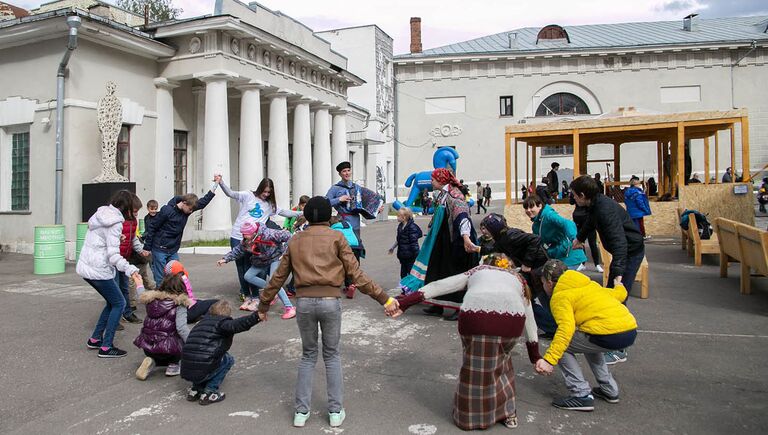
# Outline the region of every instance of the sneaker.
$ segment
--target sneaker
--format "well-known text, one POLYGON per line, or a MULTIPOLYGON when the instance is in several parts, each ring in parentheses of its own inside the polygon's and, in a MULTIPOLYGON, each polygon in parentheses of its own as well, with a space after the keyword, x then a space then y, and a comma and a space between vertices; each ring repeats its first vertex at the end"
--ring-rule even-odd
POLYGON ((293 425, 295 427, 304 427, 306 423, 310 416, 310 412, 306 413, 295 412, 294 416, 293 425))
POLYGON ((619 403, 619 395, 611 396, 606 393, 600 387, 596 387, 592 389, 592 395, 597 398, 599 398, 609 403, 614 404, 619 403))
POLYGON ((150 357, 145 357, 138 369, 137 369, 135 374, 137 379, 142 380, 146 380, 146 379, 154 367, 156 362, 150 357))
POLYGON ((190 386, 187 390, 186 395, 186 400, 191 402, 198 401, 201 395, 201 392, 197 390, 194 386, 190 386))
POLYGON ((296 316, 296 311, 295 307, 286 307, 284 311, 284 314, 280 317, 285 320, 293 318, 296 316))
POLYGON ((610 351, 604 353, 604 356, 606 364, 611 365, 618 363, 627 361, 627 355, 626 351, 610 351))
POLYGON ((508 429, 513 429, 518 427, 518 420, 516 416, 512 416, 506 418, 503 423, 505 427, 510 428, 508 429))
POLYGON ((199 404, 203 406, 223 401, 226 398, 225 393, 219 392, 204 392, 200 395, 199 404))
POLYGON ((604 270, 602 266, 597 264, 595 268, 597 272, 602 273, 604 272, 604 270))
POLYGON ((644 240, 648 240, 652 238, 651 234, 643 237, 644 240))
POLYGON ((594 411, 594 397, 590 394, 580 397, 564 397, 555 399, 552 403, 554 407, 567 410, 580 411, 594 411))
POLYGON ((136 324, 141 323, 142 323, 142 319, 135 315, 135 313, 131 313, 131 314, 127 316, 123 316, 124 320, 130 323, 136 324))
POLYGON ((336 413, 329 413, 330 426, 333 427, 338 427, 342 424, 346 417, 344 408, 340 412, 336 413))
POLYGON ((249 309, 249 307, 253 300, 253 298, 249 297, 245 297, 242 295, 240 296, 243 296, 243 302, 239 308, 239 310, 246 311, 250 310, 249 309))
MULTIPOLYGON (((260 299, 258 298, 252 298, 251 302, 250 303, 247 308, 247 311, 255 312, 258 311, 258 307, 260 303, 260 299)), ((275 299, 274 301, 273 299, 273 305, 274 303, 275 299)))
POLYGON ((104 351, 104 348, 100 348, 97 356, 100 358, 118 358, 126 356, 127 352, 116 347, 112 347, 104 351))
POLYGON ((246 298, 245 294, 241 293, 239 295, 239 299, 241 303, 246 301, 247 298, 246 298))
POLYGON ((97 349, 101 347, 102 342, 101 340, 97 340, 93 341, 93 339, 89 338, 86 343, 87 348, 90 349, 97 349))
POLYGON ((170 376, 168 377, 174 376, 178 376, 180 373, 180 365, 178 364, 173 364, 173 363, 168 365, 165 372, 165 376, 170 376))
POLYGON ((580 263, 576 270, 576 271, 580 272, 586 269, 586 267, 584 263, 580 263))

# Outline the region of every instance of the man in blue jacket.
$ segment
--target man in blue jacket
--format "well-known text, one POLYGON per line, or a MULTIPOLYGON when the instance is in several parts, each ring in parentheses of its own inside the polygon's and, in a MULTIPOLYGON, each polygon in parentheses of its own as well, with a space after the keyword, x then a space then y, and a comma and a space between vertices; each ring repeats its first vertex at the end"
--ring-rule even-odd
POLYGON ((144 236, 144 250, 152 252, 152 270, 155 281, 159 284, 163 278, 165 265, 171 260, 179 260, 178 251, 180 247, 183 232, 189 217, 194 211, 201 210, 206 207, 215 195, 214 191, 218 185, 214 183, 212 187, 204 197, 200 199, 193 193, 173 197, 168 203, 161 208, 155 218, 151 220, 144 236))

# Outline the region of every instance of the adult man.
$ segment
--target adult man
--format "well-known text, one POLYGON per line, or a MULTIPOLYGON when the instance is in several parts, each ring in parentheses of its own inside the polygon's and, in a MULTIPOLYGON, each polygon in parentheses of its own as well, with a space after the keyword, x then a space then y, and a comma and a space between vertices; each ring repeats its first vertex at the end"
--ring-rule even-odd
POLYGON ((151 220, 144 236, 144 250, 152 252, 152 271, 156 284, 162 282, 164 275, 164 266, 171 260, 179 260, 178 251, 180 247, 183 232, 190 214, 207 206, 213 198, 218 184, 214 183, 204 197, 199 199, 193 192, 180 196, 174 196, 167 204, 162 207, 156 217, 151 220))
POLYGON ((559 178, 557 172, 560 166, 558 162, 553 162, 551 165, 551 169, 547 175, 547 182, 548 190, 550 197, 556 200, 558 195, 559 189, 559 178))
POLYGON ((722 177, 722 182, 725 183, 729 183, 733 182, 733 178, 732 169, 731 167, 728 167, 722 177))
POLYGON ((484 191, 485 206, 489 208, 491 200, 492 195, 492 191, 490 185, 486 184, 484 191))
POLYGON ((484 204, 484 189, 481 182, 477 180, 476 184, 477 188, 476 187, 477 201, 477 214, 480 214, 480 208, 483 208, 484 213, 487 213, 487 209, 485 205, 484 204))
MULTIPOLYGON (((639 229, 631 219, 627 211, 617 203, 601 193, 595 179, 582 174, 571 183, 571 188, 575 202, 578 206, 587 207, 587 220, 578 232, 577 238, 573 243, 573 248, 583 248, 583 243, 590 231, 596 230, 605 248, 612 256, 608 284, 610 288, 621 283, 630 292, 636 275, 644 256, 644 241, 639 229)), ((609 364, 626 360, 626 355, 622 352, 613 352, 606 355, 609 364)))

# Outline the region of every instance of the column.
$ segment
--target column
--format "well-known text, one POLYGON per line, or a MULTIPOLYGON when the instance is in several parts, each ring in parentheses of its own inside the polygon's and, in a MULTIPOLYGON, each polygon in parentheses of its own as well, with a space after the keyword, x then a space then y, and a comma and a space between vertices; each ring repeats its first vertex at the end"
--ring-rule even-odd
POLYGON ((331 167, 333 168, 340 163, 348 159, 349 153, 347 144, 346 123, 346 110, 342 109, 337 109, 332 112, 333 117, 332 124, 332 144, 331 157, 332 155, 331 167))
MULTIPOLYGON (((213 75, 198 78, 205 83, 205 120, 203 162, 203 180, 211 180, 214 173, 221 173, 225 181, 230 180, 229 165, 229 132, 227 84, 229 76, 213 75)), ((219 191, 215 197, 204 210, 203 219, 203 230, 210 231, 229 230, 232 223, 231 218, 230 199, 219 191)), ((206 189, 208 183, 204 183, 201 190, 206 189)))
MULTIPOLYGON (((239 178, 236 185, 239 190, 255 190, 264 176, 263 171, 263 153, 261 123, 261 90, 267 87, 267 83, 254 81, 237 87, 242 93, 240 128, 239 163, 239 178)), ((236 181, 227 179, 234 186, 236 181)))
POLYGON ((333 168, 331 164, 331 153, 329 115, 328 111, 330 106, 326 104, 322 104, 317 107, 315 114, 314 148, 313 153, 313 195, 325 195, 330 187, 332 182, 333 168))
POLYGON ((172 90, 180 85, 166 78, 160 77, 154 80, 156 91, 156 103, 157 117, 156 126, 154 196, 162 205, 174 196, 174 139, 173 122, 174 114, 172 90))
POLYGON ((292 175, 294 203, 296 203, 301 195, 313 196, 312 175, 312 154, 310 120, 310 103, 317 100, 307 97, 303 97, 297 100, 294 110, 293 137, 293 154, 292 175))
POLYGON ((290 189, 289 157, 288 148, 288 128, 287 97, 293 93, 284 89, 279 90, 267 96, 270 100, 269 116, 268 155, 268 173, 274 184, 275 191, 274 193, 278 207, 289 209, 291 204, 290 189))

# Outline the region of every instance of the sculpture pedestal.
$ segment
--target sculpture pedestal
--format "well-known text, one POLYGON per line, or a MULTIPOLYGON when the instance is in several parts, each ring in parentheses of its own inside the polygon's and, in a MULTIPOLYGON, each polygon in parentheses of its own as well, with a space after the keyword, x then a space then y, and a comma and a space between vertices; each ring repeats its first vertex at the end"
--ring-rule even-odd
POLYGON ((136 192, 136 186, 135 182, 107 182, 105 183, 91 183, 82 185, 82 222, 87 222, 90 217, 94 214, 99 207, 109 204, 111 197, 117 192, 121 190, 127 190, 134 193, 136 192))

